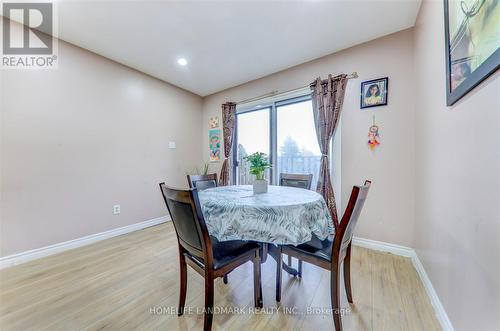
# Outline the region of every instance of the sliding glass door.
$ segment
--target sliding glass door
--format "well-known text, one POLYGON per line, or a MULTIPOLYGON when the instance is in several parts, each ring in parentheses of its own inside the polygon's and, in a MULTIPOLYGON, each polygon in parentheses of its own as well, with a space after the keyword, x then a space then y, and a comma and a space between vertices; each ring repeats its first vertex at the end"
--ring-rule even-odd
POLYGON ((249 167, 244 157, 255 152, 263 152, 269 155, 273 168, 265 174, 271 184, 277 185, 280 173, 313 174, 313 180, 312 189, 316 187, 321 155, 317 141, 310 97, 306 96, 273 102, 248 109, 238 109, 237 114, 235 143, 233 151, 233 182, 240 185, 253 183, 254 176, 249 174, 249 167))

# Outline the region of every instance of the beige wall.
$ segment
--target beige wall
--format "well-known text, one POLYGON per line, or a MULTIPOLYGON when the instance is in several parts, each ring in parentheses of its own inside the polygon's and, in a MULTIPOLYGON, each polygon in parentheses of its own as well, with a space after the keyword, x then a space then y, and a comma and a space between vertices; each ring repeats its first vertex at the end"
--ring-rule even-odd
POLYGON ((350 72, 357 71, 361 77, 348 83, 343 110, 341 144, 341 163, 342 201, 344 208, 353 185, 362 184, 365 179, 372 179, 373 187, 356 231, 359 236, 413 247, 414 205, 414 114, 413 61, 412 43, 413 35, 412 29, 401 32, 363 44, 292 68, 213 95, 205 98, 203 108, 203 147, 204 157, 208 159, 208 125, 210 116, 220 115, 220 104, 226 101, 236 101, 264 94, 274 90, 284 91, 308 84, 318 76, 325 77, 330 73, 350 72), (361 111, 359 107, 360 81, 389 76, 389 106, 361 111), (376 115, 376 121, 381 127, 381 145, 374 153, 367 148, 367 133, 372 121, 372 115, 376 115))
POLYGON ((472 91, 452 107, 445 107, 445 69, 443 25, 443 6, 441 1, 425 2, 422 6, 415 31, 415 63, 417 100, 416 109, 416 203, 415 244, 419 256, 456 330, 473 330, 490 331, 499 330, 500 324, 500 125, 500 84, 497 73, 472 91))
POLYGON ((201 125, 201 98, 190 93, 76 47, 59 42, 59 68, 55 70, 15 70, 3 71, 1 80, 3 97, 0 104, 3 119, 1 152, 2 164, 1 256, 7 255, 69 240, 166 215, 166 211, 157 184, 162 181, 186 187, 185 172, 201 164, 201 135, 198 129, 201 125), (121 215, 112 215, 112 207, 116 204, 121 204, 121 215), (177 141, 177 150, 168 149, 168 141, 177 141))

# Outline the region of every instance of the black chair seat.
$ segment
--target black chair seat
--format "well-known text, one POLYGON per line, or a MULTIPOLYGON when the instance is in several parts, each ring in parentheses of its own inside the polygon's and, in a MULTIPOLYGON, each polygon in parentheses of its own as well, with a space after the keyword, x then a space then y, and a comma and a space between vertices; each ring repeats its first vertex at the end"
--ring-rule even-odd
POLYGON ((331 237, 327 237, 326 239, 322 240, 314 236, 313 236, 312 240, 308 242, 295 246, 287 245, 288 248, 299 251, 305 254, 315 256, 325 260, 331 262, 332 251, 333 241, 331 237))
POLYGON ((247 254, 255 255, 255 249, 260 249, 260 245, 254 242, 243 242, 237 241, 234 244, 232 240, 229 242, 219 242, 219 247, 214 246, 213 250, 214 258, 214 269, 219 269, 238 258, 244 255, 249 255, 247 254))
MULTIPOLYGON (((218 241, 215 237, 211 236, 213 252, 213 259, 214 257, 213 266, 215 270, 223 268, 224 266, 238 258, 248 254, 253 255, 255 254, 255 249, 260 249, 261 247, 258 243, 254 242, 246 241, 235 240, 227 241, 218 241)), ((199 258, 200 257, 190 256, 196 260, 203 265, 203 259, 199 258)))

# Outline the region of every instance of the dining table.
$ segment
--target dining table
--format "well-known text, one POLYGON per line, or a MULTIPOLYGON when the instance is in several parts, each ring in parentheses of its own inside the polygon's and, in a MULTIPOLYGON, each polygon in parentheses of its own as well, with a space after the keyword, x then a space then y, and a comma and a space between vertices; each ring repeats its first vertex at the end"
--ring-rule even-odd
MULTIPOLYGON (((334 233, 332 219, 324 199, 320 194, 315 191, 292 187, 269 185, 267 193, 254 194, 252 185, 234 185, 230 186, 221 186, 199 191, 199 198, 203 215, 210 235, 220 241, 241 240, 262 242, 263 250, 262 262, 266 261, 268 253, 277 261, 279 245, 298 245, 308 242, 314 237, 322 240, 334 233)), ((297 275, 297 270, 283 263, 284 270, 293 275, 297 275)))

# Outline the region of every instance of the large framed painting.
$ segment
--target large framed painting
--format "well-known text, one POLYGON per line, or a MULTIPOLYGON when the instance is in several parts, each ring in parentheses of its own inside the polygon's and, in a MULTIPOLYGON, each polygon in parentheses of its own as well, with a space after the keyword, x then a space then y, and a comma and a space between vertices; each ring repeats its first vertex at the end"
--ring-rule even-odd
POLYGON ((500 61, 500 6, 498 0, 444 0, 446 57, 447 106, 452 105, 499 68, 500 61))

